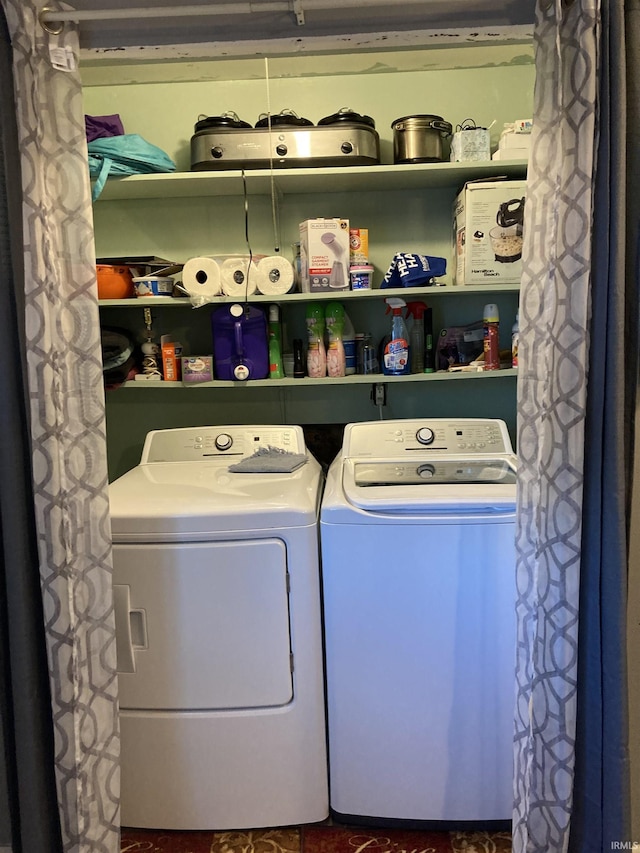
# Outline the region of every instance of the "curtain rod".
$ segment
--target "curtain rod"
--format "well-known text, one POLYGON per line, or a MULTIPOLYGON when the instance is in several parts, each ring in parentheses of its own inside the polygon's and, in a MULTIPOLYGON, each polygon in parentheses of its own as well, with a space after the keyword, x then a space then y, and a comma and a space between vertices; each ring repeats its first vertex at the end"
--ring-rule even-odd
MULTIPOLYGON (((39 17, 41 22, 54 23, 69 21, 112 20, 131 19, 185 17, 250 14, 257 11, 253 3, 235 3, 231 6, 227 5, 203 5, 160 7, 148 7, 113 9, 73 10, 66 11, 43 7, 39 17)), ((262 11, 292 11, 292 4, 287 0, 275 0, 275 2, 265 2, 260 4, 262 11)))
MULTIPOLYGON (((43 26, 50 24, 61 24, 67 21, 114 20, 130 19, 200 17, 225 15, 229 16, 249 14, 260 12, 293 12, 299 24, 304 24, 304 11, 346 8, 360 8, 389 6, 393 5, 393 0, 271 0, 259 0, 259 2, 251 2, 227 4, 207 4, 184 6, 147 7, 112 9, 74 10, 66 11, 43 7, 38 18, 43 26)), ((403 0, 403 5, 423 5, 425 0, 403 0)), ((452 5, 461 5, 468 0, 450 0, 452 5)))

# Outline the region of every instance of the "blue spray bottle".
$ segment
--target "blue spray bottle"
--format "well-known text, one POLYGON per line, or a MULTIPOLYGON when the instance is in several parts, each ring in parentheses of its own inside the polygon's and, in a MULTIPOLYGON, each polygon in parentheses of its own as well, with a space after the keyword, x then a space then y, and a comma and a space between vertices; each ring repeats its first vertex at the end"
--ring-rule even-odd
POLYGON ((390 338, 385 344, 382 356, 383 365, 383 375, 404 375, 410 373, 410 352, 408 331, 403 316, 403 310, 406 306, 406 302, 399 298, 392 297, 385 299, 387 306, 386 313, 392 313, 392 320, 390 338))

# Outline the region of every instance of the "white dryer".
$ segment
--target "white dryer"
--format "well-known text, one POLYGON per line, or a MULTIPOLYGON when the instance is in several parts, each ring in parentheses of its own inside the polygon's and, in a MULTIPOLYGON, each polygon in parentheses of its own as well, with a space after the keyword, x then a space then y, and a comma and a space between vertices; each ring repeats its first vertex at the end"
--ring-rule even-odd
POLYGON ((329 469, 321 511, 321 531, 331 812, 337 819, 351 823, 394 822, 449 827, 508 825, 512 812, 512 740, 515 699, 515 530, 516 462, 505 425, 500 420, 387 420, 347 425, 342 451, 329 469))
POLYGON ((122 822, 123 826, 175 829, 236 829, 317 822, 328 815, 328 795, 318 552, 318 516, 323 480, 321 467, 312 456, 292 473, 232 473, 229 466, 253 455, 259 447, 306 454, 302 428, 290 426, 212 426, 151 432, 147 435, 140 464, 110 486, 121 729, 122 822))

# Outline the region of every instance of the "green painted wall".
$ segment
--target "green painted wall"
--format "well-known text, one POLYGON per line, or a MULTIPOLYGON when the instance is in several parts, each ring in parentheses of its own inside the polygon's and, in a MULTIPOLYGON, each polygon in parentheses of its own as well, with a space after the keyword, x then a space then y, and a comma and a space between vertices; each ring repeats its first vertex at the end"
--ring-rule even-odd
MULTIPOLYGON (((409 114, 436 113, 455 125, 469 117, 491 128, 495 145, 504 121, 531 116, 534 73, 531 63, 493 67, 312 76, 265 79, 196 80, 100 85, 96 68, 90 69, 92 85, 84 87, 85 112, 94 115, 119 113, 127 132, 140 134, 173 156, 179 170, 189 170, 189 141, 197 117, 233 110, 253 124, 269 105, 272 113, 288 107, 315 122, 345 106, 374 117, 381 140, 382 162, 393 162, 391 120, 409 114)), ((338 424, 380 417, 370 398, 370 386, 272 389, 118 389, 107 393, 109 476, 115 477, 137 463, 146 431, 155 428, 204 424, 283 422, 309 424, 338 424)), ((352 225, 369 228, 371 260, 379 283, 395 251, 413 251, 451 258, 451 206, 456 189, 344 193, 337 181, 320 194, 286 196, 278 201, 277 230, 269 197, 249 198, 249 235, 253 253, 271 253, 277 243, 290 258, 290 246, 297 238, 299 221, 314 216, 347 216, 352 225)), ((198 254, 246 252, 242 182, 235 197, 156 200, 98 201, 94 209, 97 257, 154 254, 180 262, 198 254)), ((507 377, 485 382, 430 382, 390 386, 384 417, 484 416, 504 418, 515 440, 515 379, 507 377)), ((517 309, 517 294, 504 294, 499 297, 469 294, 433 299, 434 329, 480 319, 484 302, 498 301, 501 313, 501 346, 509 347, 511 326, 517 309)), ((155 334, 171 333, 185 344, 187 354, 210 352, 209 309, 154 309, 155 334)), ((348 303, 356 331, 370 331, 377 340, 387 328, 382 299, 348 303)), ((102 308, 103 323, 128 327, 143 339, 143 312, 134 304, 132 308, 102 308)), ((288 306, 284 315, 289 339, 304 336, 304 305, 288 306)), ((332 56, 326 56, 327 71, 331 72, 332 56)), ((162 76, 170 77, 171 65, 166 67, 162 76)))
MULTIPOLYGON (((175 161, 179 170, 188 170, 190 165, 189 142, 198 116, 210 116, 233 110, 244 120, 252 124, 270 107, 272 114, 287 108, 315 122, 345 106, 374 118, 381 140, 382 162, 393 163, 391 122, 402 116, 420 114, 438 114, 455 126, 471 116, 481 126, 493 125, 491 130, 494 147, 505 122, 532 116, 534 69, 531 63, 447 70, 386 72, 333 76, 283 77, 271 79, 186 81, 179 83, 166 82, 84 87, 85 111, 93 115, 120 114, 127 133, 138 133, 167 152, 175 161)), ((326 56, 327 69, 331 70, 332 56, 326 56)), ((95 82, 96 74, 93 68, 90 80, 95 82)))

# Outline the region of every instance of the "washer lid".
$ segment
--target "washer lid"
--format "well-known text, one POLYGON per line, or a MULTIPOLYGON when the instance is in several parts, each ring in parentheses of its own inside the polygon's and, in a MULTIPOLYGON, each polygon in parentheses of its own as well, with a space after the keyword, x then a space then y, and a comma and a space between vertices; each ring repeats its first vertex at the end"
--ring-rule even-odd
POLYGON ((516 498, 516 460, 514 456, 437 458, 422 456, 418 458, 394 460, 376 460, 348 459, 344 461, 342 482, 345 498, 352 506, 372 512, 414 513, 418 512, 441 513, 480 511, 513 512, 516 498))

